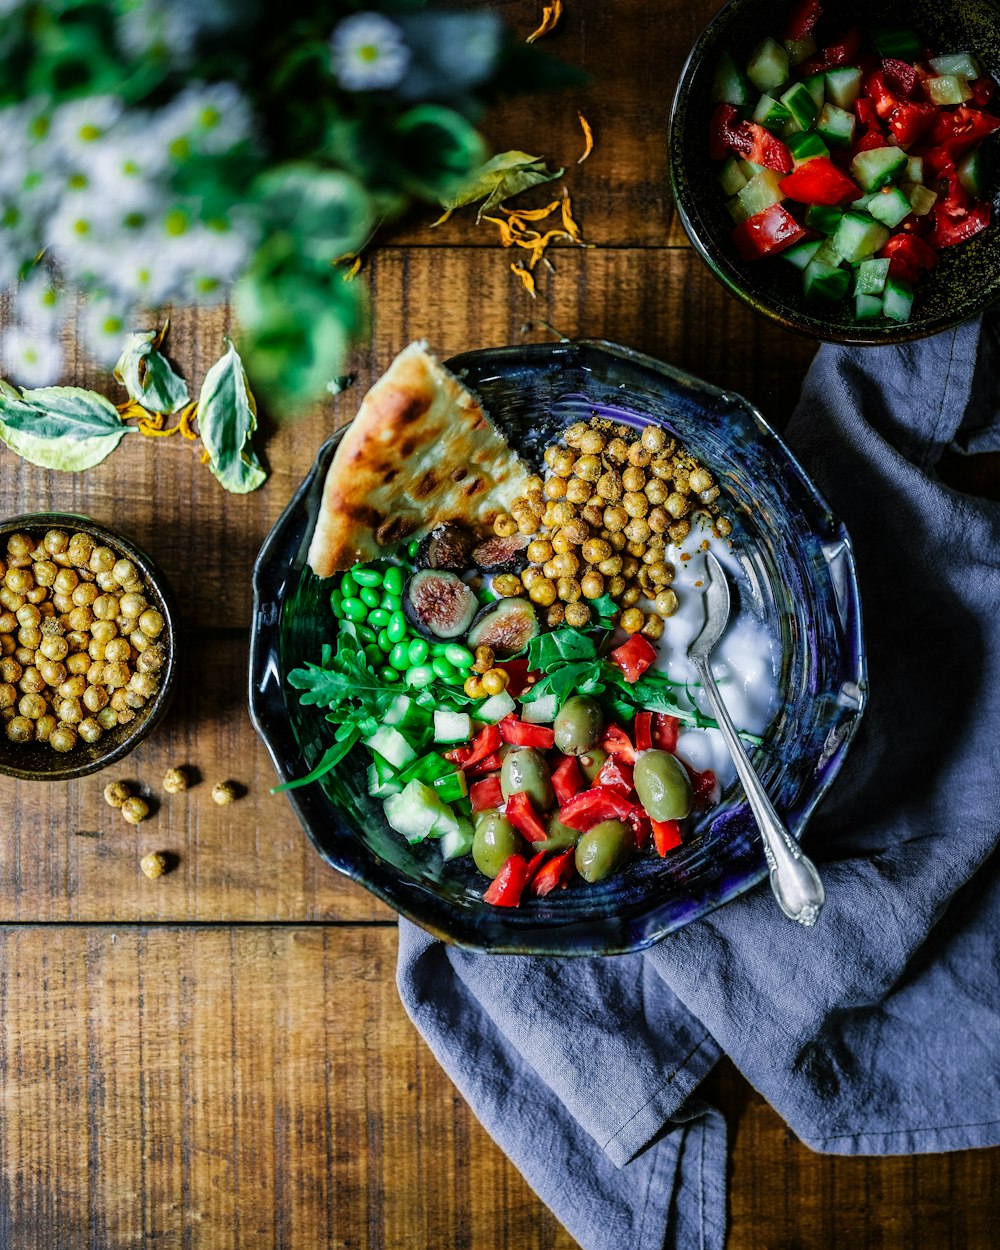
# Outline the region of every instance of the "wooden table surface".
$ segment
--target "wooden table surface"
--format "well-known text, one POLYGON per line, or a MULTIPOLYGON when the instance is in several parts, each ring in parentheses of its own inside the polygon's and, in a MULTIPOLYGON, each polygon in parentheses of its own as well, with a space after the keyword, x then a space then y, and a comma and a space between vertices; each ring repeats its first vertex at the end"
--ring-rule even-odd
MULTIPOLYGON (((815 346, 757 319, 722 290, 686 242, 669 200, 664 132, 671 94, 685 55, 715 0, 664 0, 658 5, 571 0, 549 48, 591 71, 588 89, 502 105, 484 126, 496 148, 519 147, 563 164, 590 250, 552 249, 555 272, 540 271, 537 302, 521 291, 491 235, 457 219, 430 233, 425 213, 398 230, 367 260, 361 279, 371 287, 372 332, 351 361, 359 386, 293 423, 264 419, 266 486, 248 497, 225 496, 189 446, 135 438, 83 476, 41 471, 0 450, 0 516, 41 508, 84 512, 131 535, 163 564, 180 601, 183 626, 178 694, 163 728, 111 773, 51 786, 0 780, 0 1246, 7 1250, 232 1249, 565 1250, 575 1244, 487 1137, 409 1023, 394 992, 395 917, 363 890, 330 871, 313 852, 282 797, 269 795, 274 773, 248 719, 245 697, 252 558, 326 436, 351 416, 362 391, 408 340, 425 335, 440 354, 517 341, 525 322, 543 320, 570 336, 599 336, 629 344, 749 397, 777 424, 787 420, 815 346), (152 818, 133 829, 101 801, 110 777, 129 779, 154 801, 152 818), (141 854, 159 848, 177 856, 176 870, 152 883, 138 872, 141 854), (187 766, 198 784, 171 798, 159 786, 166 767, 187 766), (225 809, 209 801, 212 782, 231 777, 247 793, 225 809), (578 107, 593 124, 597 147, 581 167, 578 107)), ((731 1126, 730 1250, 981 1250, 994 1245, 1000 1151, 870 1161, 812 1155, 731 1067, 723 1065, 708 1084, 731 1126)), ((228 312, 173 310, 170 352, 195 384, 218 353, 228 312)), ((524 33, 534 28, 540 4, 510 0, 503 12, 524 33)), ((66 380, 107 389, 110 383, 81 359, 71 359, 66 380)))

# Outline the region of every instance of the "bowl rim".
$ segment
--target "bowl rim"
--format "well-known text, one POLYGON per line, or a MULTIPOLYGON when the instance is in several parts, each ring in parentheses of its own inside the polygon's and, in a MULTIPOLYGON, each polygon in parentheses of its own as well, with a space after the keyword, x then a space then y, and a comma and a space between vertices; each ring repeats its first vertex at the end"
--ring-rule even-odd
POLYGON ((103 540, 105 545, 119 549, 138 565, 146 582, 158 599, 170 645, 167 650, 167 659, 153 702, 137 727, 114 744, 107 753, 78 764, 67 764, 57 770, 43 772, 11 766, 0 756, 0 773, 19 780, 47 782, 66 781, 93 774, 125 758, 158 726, 169 706, 177 663, 177 611, 173 593, 163 571, 149 555, 131 539, 105 526, 83 513, 42 511, 20 515, 0 522, 0 539, 20 528, 29 531, 43 527, 75 527, 103 540))
MULTIPOLYGON (((686 108, 685 96, 705 56, 713 47, 716 28, 724 22, 732 9, 746 5, 750 0, 726 0, 702 28, 684 62, 672 97, 667 126, 668 170, 673 202, 690 243, 719 282, 748 308, 801 335, 818 340, 860 347, 893 345, 925 338, 968 321, 1000 300, 1000 265, 995 270, 992 285, 981 288, 976 295, 963 301, 953 310, 928 319, 885 327, 858 325, 854 327, 825 325, 821 319, 802 316, 785 303, 777 307, 765 293, 759 299, 747 288, 741 269, 723 250, 709 243, 693 222, 697 212, 696 197, 690 196, 685 182, 679 179, 674 153, 683 148, 681 117, 686 108)), ((995 212, 994 226, 1000 227, 1000 216, 995 212)))
MULTIPOLYGON (((378 859, 354 834, 333 844, 321 841, 311 825, 318 816, 328 822, 330 815, 325 793, 312 785, 284 792, 301 826, 325 863, 363 886, 404 917, 457 948, 485 953, 583 957, 632 953, 652 946, 687 920, 646 929, 639 940, 630 936, 618 916, 598 917, 586 924, 536 924, 504 930, 504 939, 485 943, 474 923, 452 912, 447 923, 426 913, 424 890, 378 859), (578 944, 568 946, 559 936, 578 944)), ((565 354, 596 353, 660 375, 679 385, 739 406, 767 438, 774 440, 818 508, 827 514, 840 528, 846 560, 845 592, 851 608, 850 634, 858 683, 858 704, 824 762, 824 772, 799 815, 794 836, 801 837, 814 811, 835 780, 857 732, 868 701, 868 677, 856 564, 850 537, 792 451, 754 405, 731 390, 723 390, 653 357, 602 339, 561 340, 557 342, 479 349, 454 356, 443 363, 458 376, 472 363, 488 360, 500 370, 508 360, 565 354)), ((248 670, 248 713, 282 783, 290 779, 281 757, 283 748, 302 753, 288 718, 284 693, 278 681, 274 641, 265 634, 280 627, 284 591, 291 579, 293 561, 274 571, 267 568, 271 556, 297 542, 300 555, 307 548, 313 522, 308 506, 322 495, 326 466, 347 425, 322 443, 310 468, 263 543, 253 570, 253 609, 248 670)), ((697 919, 752 888, 769 875, 762 851, 758 868, 704 902, 697 919)))

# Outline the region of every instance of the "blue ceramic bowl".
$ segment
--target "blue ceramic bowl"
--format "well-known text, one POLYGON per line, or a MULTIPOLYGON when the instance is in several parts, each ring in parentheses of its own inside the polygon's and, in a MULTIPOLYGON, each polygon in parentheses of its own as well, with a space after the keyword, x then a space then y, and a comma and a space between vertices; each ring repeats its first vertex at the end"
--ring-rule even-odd
MULTIPOLYGON (((673 194, 683 226, 698 252, 729 291, 753 309, 789 328, 829 341, 863 344, 899 342, 925 336, 972 318, 1000 297, 1000 131, 987 139, 982 148, 992 171, 988 193, 993 202, 993 220, 985 231, 964 244, 943 249, 940 263, 916 285, 912 319, 903 325, 885 321, 856 323, 850 297, 837 302, 804 298, 800 271, 779 258, 742 262, 731 241, 732 225, 717 178, 719 164, 708 156, 709 119, 715 106, 710 97, 711 81, 721 50, 727 50, 743 65, 765 34, 776 37, 795 0, 730 0, 713 17, 694 44, 677 85, 669 123, 669 164, 673 194)), ((912 28, 941 52, 972 51, 994 79, 1000 79, 1000 22, 995 0, 823 0, 823 29, 836 34, 857 23, 864 33, 876 27, 912 28)))
MULTIPOLYGON (((796 837, 837 774, 864 707, 866 676, 857 585, 849 537, 784 444, 749 403, 637 353, 602 342, 577 342, 477 351, 447 362, 479 394, 495 421, 530 460, 569 423, 597 412, 636 424, 657 421, 679 438, 717 477, 746 579, 741 589, 781 643, 780 708, 753 761, 796 837)), ((766 876, 758 832, 738 784, 729 788, 720 805, 700 817, 684 845, 665 859, 642 857, 604 882, 530 900, 514 911, 482 903, 484 880, 468 859, 443 864, 436 843, 410 846, 383 821, 381 806, 366 791, 367 753, 360 747, 331 776, 287 795, 306 832, 327 862, 433 933, 465 947, 500 952, 592 955, 640 950, 753 886, 766 876)), ((250 713, 283 781, 311 770, 331 740, 330 727, 315 709, 303 707, 285 680, 290 669, 315 658, 336 624, 328 605, 329 585, 307 570, 306 552, 337 435, 321 448, 315 466, 265 542, 255 566, 250 688, 250 713)))

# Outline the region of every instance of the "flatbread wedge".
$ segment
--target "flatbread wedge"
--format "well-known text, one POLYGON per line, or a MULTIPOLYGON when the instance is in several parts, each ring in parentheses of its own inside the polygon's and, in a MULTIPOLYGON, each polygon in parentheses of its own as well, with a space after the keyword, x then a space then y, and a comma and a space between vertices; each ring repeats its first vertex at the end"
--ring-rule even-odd
POLYGON ((429 353, 424 342, 414 342, 402 351, 364 397, 358 413, 341 440, 327 474, 321 505, 307 556, 310 567, 320 578, 379 557, 402 540, 420 537, 445 521, 486 529, 522 492, 529 470, 490 421, 476 397, 429 353))

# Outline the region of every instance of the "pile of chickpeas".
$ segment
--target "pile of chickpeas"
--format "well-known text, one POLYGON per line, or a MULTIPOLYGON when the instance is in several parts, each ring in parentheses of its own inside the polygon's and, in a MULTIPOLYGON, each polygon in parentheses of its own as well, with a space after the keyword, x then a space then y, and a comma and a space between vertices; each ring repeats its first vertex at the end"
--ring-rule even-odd
POLYGON ((46 742, 57 752, 71 752, 79 742, 96 743, 107 731, 129 724, 156 693, 167 650, 161 640, 165 619, 145 596, 146 587, 134 562, 83 533, 51 529, 40 538, 20 531, 10 534, 0 565, 0 716, 8 739, 13 743, 46 742))
POLYGON ((543 456, 549 475, 528 478, 524 494, 513 502, 510 512, 495 519, 495 533, 508 537, 518 532, 531 538, 526 552, 530 565, 520 574, 502 574, 492 579, 493 592, 502 596, 526 595, 547 612, 547 625, 584 627, 591 621, 590 601, 608 594, 620 608, 619 624, 623 630, 657 640, 663 634, 664 620, 678 610, 678 598, 671 586, 676 570, 666 558, 666 545, 683 543, 699 515, 719 538, 731 533, 731 524, 718 514, 719 489, 711 474, 658 425, 646 425, 640 434, 628 426, 596 418, 589 423, 579 422, 566 429, 562 444, 548 447, 543 456), (652 610, 645 612, 638 606, 643 599, 652 602, 652 610))

